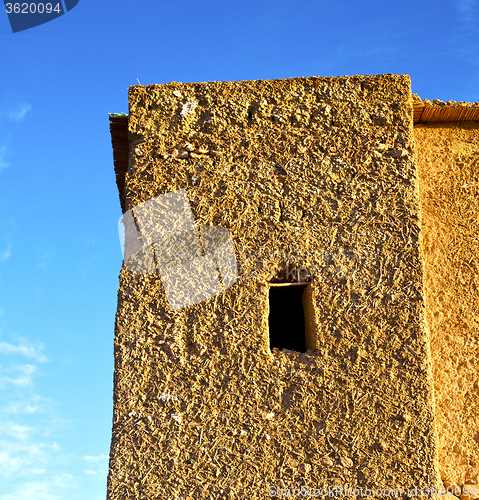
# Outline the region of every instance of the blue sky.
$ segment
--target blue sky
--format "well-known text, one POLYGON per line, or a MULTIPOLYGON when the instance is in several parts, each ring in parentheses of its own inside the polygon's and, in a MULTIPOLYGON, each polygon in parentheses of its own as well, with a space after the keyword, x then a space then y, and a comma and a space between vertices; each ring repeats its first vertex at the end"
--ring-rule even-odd
POLYGON ((413 92, 430 99, 479 101, 479 0, 381 2, 280 0, 228 2, 81 0, 73 10, 50 23, 12 35, 5 11, 0 16, 0 500, 97 500, 105 498, 112 414, 113 349, 114 323, 121 254, 116 225, 121 214, 113 168, 108 112, 126 112, 128 86, 137 84, 256 79, 390 73, 406 73, 411 75, 413 92))

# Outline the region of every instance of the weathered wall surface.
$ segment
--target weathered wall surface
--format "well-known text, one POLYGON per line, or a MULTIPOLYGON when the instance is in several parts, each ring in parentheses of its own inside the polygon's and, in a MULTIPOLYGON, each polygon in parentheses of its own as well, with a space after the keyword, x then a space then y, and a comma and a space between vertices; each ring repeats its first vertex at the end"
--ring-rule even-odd
POLYGON ((423 279, 418 237, 418 200, 417 196, 409 77, 388 75, 373 77, 313 78, 273 81, 157 85, 130 89, 129 131, 132 144, 131 168, 126 178, 127 208, 173 190, 186 189, 197 224, 223 226, 233 234, 240 275, 238 281, 220 296, 174 312, 169 309, 159 275, 139 275, 122 268, 116 321, 114 421, 108 489, 108 499, 265 499, 274 488, 341 486, 378 488, 435 485, 437 465, 429 349, 424 320, 423 279), (268 334, 268 284, 277 269, 287 265, 311 269, 313 276, 309 295, 317 331, 315 350, 300 354, 289 351, 270 352, 268 334))
POLYGON ((430 331, 439 442, 439 461, 442 480, 455 486, 477 485, 479 480, 479 251, 479 125, 471 125, 443 125, 416 127, 415 133, 422 215, 421 245, 425 256, 425 283, 427 319, 430 331))

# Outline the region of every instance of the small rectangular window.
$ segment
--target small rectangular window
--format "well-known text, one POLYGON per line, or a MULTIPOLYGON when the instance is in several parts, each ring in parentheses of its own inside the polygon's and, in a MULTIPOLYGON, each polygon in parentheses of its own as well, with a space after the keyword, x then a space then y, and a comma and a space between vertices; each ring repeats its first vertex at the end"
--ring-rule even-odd
POLYGON ((270 349, 277 348, 278 350, 285 349, 300 352, 304 352, 316 349, 315 340, 316 338, 313 317, 313 310, 311 298, 311 283, 292 282, 294 283, 270 283, 269 294, 269 325, 270 349))

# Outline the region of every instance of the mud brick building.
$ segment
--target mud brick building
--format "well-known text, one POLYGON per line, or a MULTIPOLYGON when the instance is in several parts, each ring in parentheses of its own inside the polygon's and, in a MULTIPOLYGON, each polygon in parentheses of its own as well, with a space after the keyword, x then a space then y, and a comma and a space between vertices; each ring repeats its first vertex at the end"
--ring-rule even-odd
POLYGON ((479 498, 479 104, 418 101, 414 104, 416 112, 415 139, 422 218, 420 243, 424 257, 426 317, 430 338, 435 394, 436 419, 438 431, 439 472, 446 485, 471 489, 476 487, 476 493, 461 498, 479 498))
POLYGON ((141 249, 121 269, 115 334, 114 416, 107 499, 263 499, 296 488, 402 488, 406 499, 407 488, 439 486, 445 478, 452 484, 472 484, 478 469, 478 422, 472 407, 478 398, 477 355, 477 225, 478 107, 425 101, 412 97, 408 75, 382 75, 349 77, 137 86, 129 88, 129 116, 110 116, 115 165, 122 209, 130 218, 132 231, 142 232, 141 209, 150 201, 177 193, 188 206, 205 250, 204 228, 224 228, 231 237, 237 269, 237 279, 205 300, 174 308, 163 273, 154 271, 162 257, 147 236, 141 249), (453 397, 461 407, 461 417, 449 415, 453 397), (459 242, 451 219, 464 225, 459 242), (449 285, 450 275, 465 282, 449 285), (439 236, 450 238, 447 250, 439 236), (451 448, 457 459, 444 458, 451 448), (462 352, 450 353, 462 341, 462 352), (469 187, 459 188, 458 179, 469 187))

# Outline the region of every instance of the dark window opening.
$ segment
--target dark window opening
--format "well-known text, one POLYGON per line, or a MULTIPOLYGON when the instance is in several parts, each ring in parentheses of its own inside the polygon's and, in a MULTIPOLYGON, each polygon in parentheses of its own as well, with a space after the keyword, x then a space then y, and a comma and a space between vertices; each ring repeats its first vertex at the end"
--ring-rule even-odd
POLYGON ((277 348, 278 350, 285 349, 300 352, 307 352, 306 340, 305 301, 306 288, 309 283, 291 283, 285 284, 271 283, 269 290, 269 319, 270 349, 277 348))

